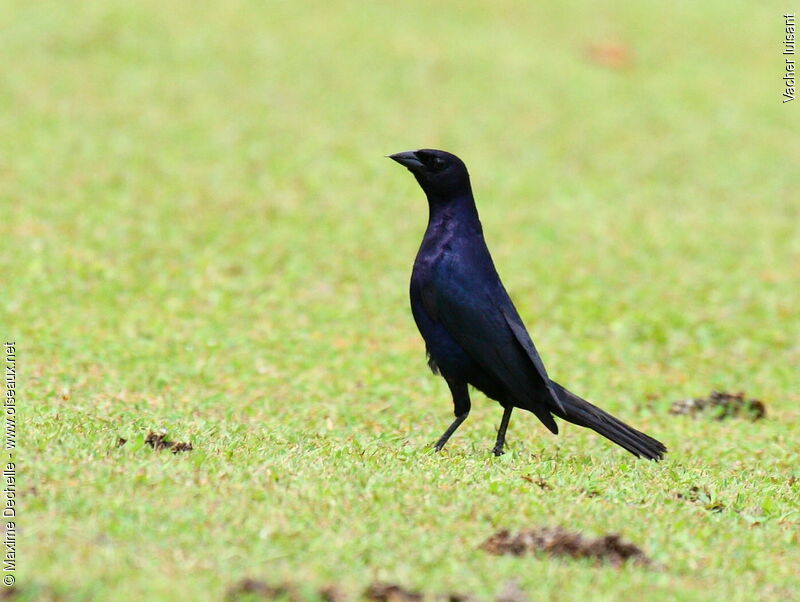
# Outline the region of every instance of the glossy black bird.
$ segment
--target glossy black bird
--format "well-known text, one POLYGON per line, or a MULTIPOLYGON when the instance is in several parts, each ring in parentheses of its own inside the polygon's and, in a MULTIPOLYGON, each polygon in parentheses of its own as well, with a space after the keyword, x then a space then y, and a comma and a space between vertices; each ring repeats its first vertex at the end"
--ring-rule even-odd
POLYGON ((414 176, 426 194, 429 205, 428 225, 414 264, 410 287, 411 306, 414 318, 426 345, 430 368, 445 378, 453 397, 455 419, 435 445, 438 452, 467 417, 471 406, 468 385, 473 386, 500 403, 504 410, 493 452, 496 456, 503 453, 506 431, 514 407, 530 411, 555 435, 559 431, 553 415, 575 424, 590 428, 637 456, 658 460, 667 451, 665 446, 570 392, 549 378, 541 359, 521 319, 499 277, 485 242, 466 167, 458 157, 440 150, 422 149, 388 156, 407 168, 414 176))

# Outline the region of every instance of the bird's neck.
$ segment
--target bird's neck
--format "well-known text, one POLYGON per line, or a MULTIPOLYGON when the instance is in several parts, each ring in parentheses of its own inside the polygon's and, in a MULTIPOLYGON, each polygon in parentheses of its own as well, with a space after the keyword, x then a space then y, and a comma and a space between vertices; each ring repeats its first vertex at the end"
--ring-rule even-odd
POLYGON ((428 194, 429 212, 429 227, 454 226, 461 226, 473 229, 482 230, 477 210, 471 192, 467 192, 460 195, 452 195, 445 198, 440 198, 428 194))

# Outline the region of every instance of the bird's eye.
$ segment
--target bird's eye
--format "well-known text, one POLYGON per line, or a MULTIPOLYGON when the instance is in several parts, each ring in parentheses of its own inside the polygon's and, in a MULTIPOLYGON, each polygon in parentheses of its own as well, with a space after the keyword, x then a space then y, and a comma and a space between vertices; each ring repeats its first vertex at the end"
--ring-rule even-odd
POLYGON ((435 171, 440 171, 444 169, 447 163, 443 159, 439 157, 435 157, 431 162, 430 167, 435 171))

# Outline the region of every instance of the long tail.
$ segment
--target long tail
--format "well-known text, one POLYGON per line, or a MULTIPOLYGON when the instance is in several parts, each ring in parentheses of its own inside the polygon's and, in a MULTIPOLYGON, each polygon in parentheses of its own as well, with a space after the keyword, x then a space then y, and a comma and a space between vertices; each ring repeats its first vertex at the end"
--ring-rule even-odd
POLYGON ((557 408, 550 408, 550 411, 561 418, 570 422, 593 430, 637 456, 653 460, 660 460, 667 451, 667 447, 655 439, 631 427, 599 408, 572 393, 557 383, 551 381, 552 386, 564 408, 564 412, 557 408))

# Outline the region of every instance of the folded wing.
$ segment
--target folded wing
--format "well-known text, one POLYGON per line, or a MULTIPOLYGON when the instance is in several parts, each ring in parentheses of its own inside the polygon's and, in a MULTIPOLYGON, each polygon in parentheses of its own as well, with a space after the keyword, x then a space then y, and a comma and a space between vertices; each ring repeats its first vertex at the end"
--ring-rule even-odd
POLYGON ((422 290, 422 300, 428 314, 442 325, 481 369, 505 389, 515 406, 530 410, 554 433, 559 432, 551 413, 551 408, 563 409, 553 390, 544 366, 515 308, 502 286, 488 287, 478 278, 460 278, 450 270, 446 275, 440 268, 422 290))

